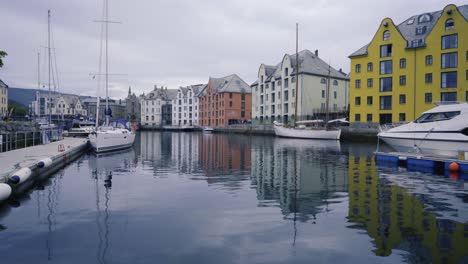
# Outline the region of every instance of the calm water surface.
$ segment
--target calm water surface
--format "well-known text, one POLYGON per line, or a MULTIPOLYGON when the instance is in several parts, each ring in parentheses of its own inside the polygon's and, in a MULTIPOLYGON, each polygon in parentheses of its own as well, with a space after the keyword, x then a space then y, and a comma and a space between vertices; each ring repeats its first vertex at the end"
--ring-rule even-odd
POLYGON ((343 143, 213 134, 141 132, 138 136, 134 148, 129 151, 98 157, 86 154, 47 180, 38 184, 30 193, 0 208, 0 263, 468 263, 468 184, 461 180, 391 168, 376 167, 372 154, 376 145, 363 143, 343 143))

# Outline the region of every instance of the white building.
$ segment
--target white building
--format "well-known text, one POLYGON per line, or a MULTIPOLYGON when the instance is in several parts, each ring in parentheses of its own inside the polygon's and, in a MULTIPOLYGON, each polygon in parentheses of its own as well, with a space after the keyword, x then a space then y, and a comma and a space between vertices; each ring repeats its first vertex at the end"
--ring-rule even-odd
POLYGON ((275 66, 261 64, 258 71, 258 80, 252 85, 252 121, 256 123, 270 123, 276 120, 286 123, 290 122, 294 119, 296 95, 298 95, 297 102, 298 120, 305 120, 318 118, 322 118, 326 111, 327 84, 330 80, 329 91, 329 112, 339 115, 344 115, 347 110, 348 103, 349 83, 349 77, 340 70, 338 71, 319 58, 318 51, 312 52, 308 50, 299 51, 299 73, 296 72, 296 54, 291 55, 287 54, 284 55, 282 61, 275 66), (298 90, 296 93, 296 79, 298 82, 298 90))
POLYGON ((140 122, 143 127, 157 127, 165 125, 171 125, 172 121, 172 100, 176 98, 178 90, 169 89, 162 87, 158 88, 155 84, 154 90, 147 94, 141 97, 141 120, 140 122))
POLYGON ((193 85, 185 87, 179 87, 177 94, 177 98, 173 99, 172 104, 173 109, 172 112, 172 126, 199 126, 198 109, 199 105, 198 100, 198 95, 201 90, 207 85, 203 84, 198 85, 193 85))
POLYGON ((31 114, 37 116, 51 115, 70 116, 75 116, 77 115, 86 116, 87 112, 82 103, 79 96, 73 95, 67 95, 54 93, 50 94, 46 92, 42 93, 38 91, 36 94, 35 100, 30 105, 31 110, 31 114))
POLYGON ((0 117, 3 117, 8 115, 8 87, 1 79, 0 81, 0 117))

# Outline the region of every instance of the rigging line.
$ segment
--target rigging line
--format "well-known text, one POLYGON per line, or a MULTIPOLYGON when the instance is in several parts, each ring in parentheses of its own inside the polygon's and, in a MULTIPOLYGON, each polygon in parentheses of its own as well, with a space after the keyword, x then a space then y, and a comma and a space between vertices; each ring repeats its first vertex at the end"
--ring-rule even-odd
MULTIPOLYGON (((96 118, 96 128, 99 124, 99 118, 100 98, 101 91, 102 61, 103 40, 104 34, 104 25, 102 22, 101 25, 100 37, 99 50, 98 68, 97 87, 97 92, 96 97, 97 97, 96 118)), ((105 15, 105 4, 103 4, 102 11, 102 17, 106 16, 105 15)))

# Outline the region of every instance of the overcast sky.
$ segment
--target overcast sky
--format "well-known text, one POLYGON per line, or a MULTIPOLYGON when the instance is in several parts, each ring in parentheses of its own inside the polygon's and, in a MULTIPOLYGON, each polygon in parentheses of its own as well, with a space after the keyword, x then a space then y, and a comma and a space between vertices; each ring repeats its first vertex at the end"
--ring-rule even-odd
MULTIPOLYGON (((260 64, 278 64, 285 53, 295 53, 295 23, 299 22, 299 49, 319 50, 319 56, 337 69, 341 68, 348 73, 350 66, 348 55, 369 42, 383 18, 390 17, 397 24, 414 15, 441 9, 449 3, 464 5, 467 1, 405 0, 382 1, 378 0, 285 0, 281 1, 261 0, 109 0, 110 20, 123 22, 110 25, 109 37, 109 72, 118 74, 110 77, 110 97, 125 97, 130 85, 137 94, 150 92, 155 84, 166 86, 170 89, 192 84, 206 83, 209 77, 220 77, 236 73, 248 83, 255 81, 260 64)), ((102 18, 102 0, 1 0, 0 16, 3 24, 0 40, 0 50, 4 50, 9 54, 4 60, 5 66, 0 69, 0 78, 12 87, 37 88, 38 78, 37 53, 41 53, 41 77, 43 85, 47 84, 46 75, 47 10, 51 8, 53 37, 59 75, 60 91, 95 96, 97 89, 96 80, 90 76, 90 72, 97 72, 99 54, 100 24, 92 21, 102 18)))

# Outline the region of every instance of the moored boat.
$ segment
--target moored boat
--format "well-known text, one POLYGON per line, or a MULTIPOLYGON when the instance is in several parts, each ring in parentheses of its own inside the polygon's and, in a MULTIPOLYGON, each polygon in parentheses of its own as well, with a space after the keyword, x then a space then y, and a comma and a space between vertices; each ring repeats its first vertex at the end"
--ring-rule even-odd
POLYGON ((419 118, 412 122, 393 127, 385 126, 381 126, 381 131, 378 135, 378 137, 398 151, 403 152, 410 152, 433 155, 456 157, 461 153, 468 152, 468 103, 446 103, 438 105, 432 109, 423 113, 419 118))

